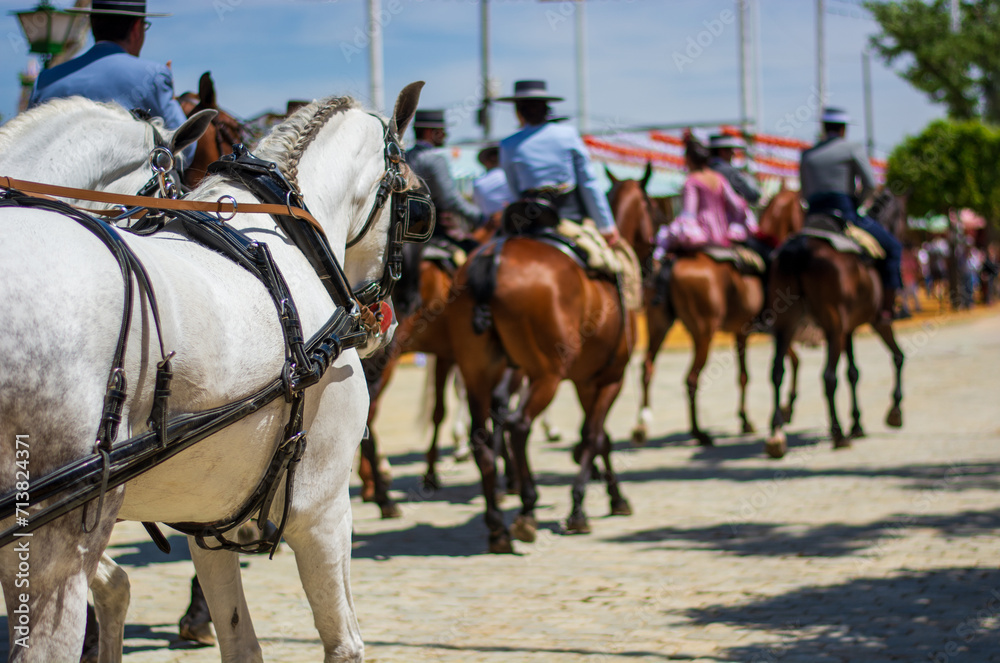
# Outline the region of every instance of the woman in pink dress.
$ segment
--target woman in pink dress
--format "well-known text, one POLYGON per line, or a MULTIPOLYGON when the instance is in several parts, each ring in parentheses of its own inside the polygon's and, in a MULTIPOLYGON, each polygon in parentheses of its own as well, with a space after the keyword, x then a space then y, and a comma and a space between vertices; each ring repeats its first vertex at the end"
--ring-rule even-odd
POLYGON ((691 252, 710 246, 729 246, 734 242, 742 242, 757 230, 755 218, 750 214, 746 203, 732 188, 726 179, 708 166, 709 150, 689 133, 685 137, 685 159, 689 174, 682 189, 683 209, 671 225, 661 227, 657 235, 655 258, 661 261, 668 253, 691 252))

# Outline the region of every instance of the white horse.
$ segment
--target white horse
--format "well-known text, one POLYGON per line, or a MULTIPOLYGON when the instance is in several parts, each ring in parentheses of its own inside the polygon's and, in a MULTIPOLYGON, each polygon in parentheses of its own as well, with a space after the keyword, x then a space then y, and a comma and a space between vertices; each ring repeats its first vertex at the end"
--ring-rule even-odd
MULTIPOLYGON (((123 194, 136 194, 153 176, 149 163, 149 154, 155 147, 163 146, 176 155, 202 135, 218 111, 200 110, 176 130, 167 130, 159 118, 143 122, 117 104, 96 102, 80 97, 53 100, 16 116, 0 128, 0 175, 49 184, 123 194)), ((95 208, 103 205, 86 201, 68 201, 95 208)))
MULTIPOLYGON (((0 128, 0 175, 46 184, 123 194, 136 194, 153 176, 149 160, 153 148, 164 147, 175 156, 199 138, 209 125, 217 111, 207 110, 195 114, 175 130, 166 130, 161 119, 141 120, 117 104, 96 102, 82 97, 56 99, 18 115, 0 128)), ((126 574, 105 554, 91 584, 107 653, 119 650, 118 656, 104 659, 111 662, 119 661, 125 614, 129 601, 129 586, 126 574)), ((88 201, 70 201, 96 208, 107 206, 88 201)))
MULTIPOLYGON (((32 441, 31 470, 36 477, 91 453, 123 306, 121 274, 104 246, 73 221, 46 211, 0 209, 0 249, 8 274, 0 285, 0 354, 6 367, 0 378, 0 439, 12 441, 0 447, 0 492, 9 493, 15 485, 14 436, 27 434, 32 441)), ((88 534, 82 532, 79 509, 37 531, 31 541, 30 648, 18 648, 12 631, 12 661, 70 660, 81 651, 87 586, 117 518, 166 522, 213 522, 236 513, 258 483, 287 421, 288 406, 282 401, 270 405, 107 495, 100 523, 88 534)), ((282 331, 270 299, 257 279, 227 259, 188 240, 178 227, 153 236, 126 238, 148 271, 159 300, 165 346, 175 352, 170 414, 201 411, 230 403, 260 389, 280 373, 284 359, 282 331)), ((307 390, 305 419, 310 445, 299 467, 284 537, 294 551, 328 661, 361 661, 363 648, 348 584, 351 522, 347 486, 352 454, 363 432, 368 397, 356 352, 345 352, 320 382, 307 390)), ((310 104, 277 128, 258 146, 258 156, 275 162, 294 179, 354 286, 380 278, 390 217, 384 207, 365 236, 348 251, 345 244, 362 233, 385 169, 384 126, 347 99, 310 104)), ((237 555, 227 552, 207 552, 192 544, 192 555, 212 612, 224 661, 262 661, 242 592, 237 555)), ((228 222, 269 247, 295 299, 306 336, 317 330, 333 311, 332 301, 307 261, 270 218, 240 214, 228 222)), ((130 382, 120 439, 144 431, 159 345, 146 306, 136 306, 125 366, 130 382)), ((216 177, 208 179, 190 198, 213 201, 230 195, 241 204, 257 202, 245 188, 216 177)), ((16 584, 17 554, 10 545, 0 551, 0 575, 10 616, 20 604, 16 584)), ((409 86, 398 99, 392 126, 402 132, 416 108, 420 86, 409 86)), ((282 512, 283 492, 279 491, 273 512, 282 512)))

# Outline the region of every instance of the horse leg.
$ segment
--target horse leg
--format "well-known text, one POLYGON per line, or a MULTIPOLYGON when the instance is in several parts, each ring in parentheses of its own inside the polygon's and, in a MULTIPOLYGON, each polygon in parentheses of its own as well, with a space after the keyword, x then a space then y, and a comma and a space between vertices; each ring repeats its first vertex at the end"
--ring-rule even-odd
POLYGON ((423 485, 425 489, 433 491, 440 487, 440 481, 436 471, 436 463, 439 457, 438 445, 440 428, 445 416, 445 391, 449 374, 452 364, 436 359, 435 364, 434 384, 435 394, 434 409, 432 417, 433 425, 433 432, 430 446, 426 452, 427 470, 423 478, 423 485))
POLYGON ((892 329, 891 322, 884 320, 880 320, 874 326, 875 330, 881 337, 892 354, 895 368, 894 374, 893 403, 886 417, 886 424, 891 427, 898 428, 902 426, 902 419, 901 404, 902 398, 901 375, 905 357, 897 343, 892 329))
POLYGON ((550 404, 556 393, 561 379, 558 375, 548 375, 529 383, 528 392, 519 404, 517 413, 512 419, 510 427, 510 444, 520 489, 522 508, 512 527, 512 535, 519 540, 532 543, 536 538, 537 522, 534 512, 537 501, 537 489, 531 472, 527 454, 527 444, 533 420, 550 404))
POLYGON ((862 438, 866 436, 860 421, 860 412, 857 395, 857 385, 859 381, 860 374, 855 361, 853 342, 853 334, 848 334, 846 339, 845 352, 848 364, 847 375, 851 390, 852 426, 850 434, 850 438, 862 438))
POLYGON ((827 362, 823 375, 823 379, 830 420, 831 433, 834 449, 850 447, 850 440, 844 436, 836 411, 835 395, 837 386, 837 368, 845 343, 843 332, 837 332, 827 332, 827 362))
POLYGON ((736 333, 736 345, 739 368, 740 405, 739 414, 742 424, 742 432, 745 434, 753 433, 755 429, 748 419, 746 411, 746 396, 748 381, 748 374, 746 362, 747 334, 742 333, 736 333))
MULTIPOLYGON (((471 458, 471 450, 469 446, 468 423, 468 411, 459 405, 453 419, 452 434, 454 449, 453 455, 456 462, 463 462, 471 458)), ((454 371, 454 388, 458 403, 464 403, 467 399, 465 387, 460 372, 454 371)), ((440 390, 436 395, 436 402, 441 403, 441 416, 443 421, 445 402, 445 387, 443 383, 440 390)), ((439 367, 443 362, 446 366, 445 382, 448 374, 455 365, 453 361, 444 362, 440 357, 437 361, 439 367)))
POLYGON ((595 412, 599 414, 600 425, 595 427, 599 432, 597 443, 605 468, 605 476, 607 491, 610 501, 610 513, 614 516, 627 516, 632 515, 632 509, 627 499, 622 495, 617 476, 613 469, 611 462, 611 454, 612 448, 611 439, 604 427, 607 415, 622 386, 622 380, 603 389, 598 396, 595 412))
MULTIPOLYGON (((604 419, 607 409, 620 388, 620 383, 598 387, 591 384, 582 384, 578 382, 576 386, 581 406, 584 412, 584 420, 581 430, 581 441, 576 452, 579 469, 572 486, 572 508, 566 524, 566 533, 575 534, 590 533, 591 529, 584 508, 584 502, 587 485, 594 473, 594 462, 601 449, 604 419)), ((609 495, 613 494, 610 480, 608 485, 609 495)))
MULTIPOLYGON (((781 386, 784 375, 784 356, 789 353, 793 331, 787 327, 776 327, 774 331, 775 349, 771 373, 773 402, 771 426, 771 433, 765 444, 765 451, 770 458, 781 458, 787 453, 787 442, 784 430, 784 423, 783 412, 780 406, 780 398, 781 386)), ((797 367, 797 362, 792 364, 797 367)))
POLYGON ((632 434, 632 443, 637 446, 644 446, 648 439, 648 428, 653 416, 650 403, 650 385, 654 375, 656 357, 672 325, 665 312, 651 306, 646 310, 647 318, 648 344, 643 364, 642 381, 642 402, 636 426, 632 434))
POLYGON ((94 597, 94 608, 100 629, 99 634, 98 663, 122 663, 124 629, 130 598, 130 583, 126 572, 105 552, 101 557, 90 587, 94 597))
POLYGON ((313 612, 314 622, 324 646, 324 663, 360 663, 364 657, 364 649, 350 586, 350 569, 352 516, 349 505, 339 497, 327 507, 289 515, 291 521, 284 537, 294 552, 301 582, 313 612), (329 517, 340 511, 341 517, 329 517))
POLYGON ((263 656, 250 617, 242 585, 238 555, 234 552, 222 550, 210 551, 200 548, 193 537, 188 536, 189 548, 199 581, 204 589, 204 593, 216 631, 222 661, 226 663, 246 661, 263 662, 263 656))
MULTIPOLYGON (((491 395, 492 445, 494 454, 498 455, 504 460, 506 488, 506 494, 516 495, 521 492, 516 460, 508 444, 506 433, 511 424, 510 409, 510 402, 515 386, 521 381, 519 373, 513 369, 506 369, 502 378, 494 389, 491 395)), ((521 398, 518 403, 523 403, 525 399, 521 398)))
POLYGON ((389 483, 379 468, 377 440, 372 429, 368 427, 367 435, 363 437, 360 446, 362 459, 366 461, 371 469, 371 479, 373 487, 372 499, 380 508, 382 520, 402 517, 402 513, 395 501, 388 495, 389 483))
POLYGON ((799 358, 793 347, 790 344, 787 350, 787 354, 791 368, 791 382, 787 405, 782 408, 782 414, 784 423, 790 423, 792 416, 794 403, 797 397, 797 385, 799 366, 799 358))
MULTIPOLYGON (((7 613, 9 661, 21 663, 45 663, 80 660, 86 633, 88 590, 108 543, 121 502, 120 490, 107 493, 101 519, 89 534, 81 534, 81 519, 85 514, 89 525, 96 517, 96 500, 89 502, 84 510, 77 509, 0 550, 0 576, 7 613)), ((118 611, 105 604, 112 611, 104 616, 109 622, 108 634, 103 634, 112 650, 103 652, 101 660, 121 661, 121 641, 114 636, 123 637, 110 615, 118 611)), ((4 527, 13 525, 13 519, 3 522, 4 527)))
POLYGON ((713 438, 699 428, 697 416, 697 402, 696 397, 699 377, 702 370, 707 361, 712 333, 699 333, 693 331, 692 336, 695 344, 694 355, 686 380, 689 403, 689 410, 691 425, 691 435, 702 446, 713 446, 713 438))

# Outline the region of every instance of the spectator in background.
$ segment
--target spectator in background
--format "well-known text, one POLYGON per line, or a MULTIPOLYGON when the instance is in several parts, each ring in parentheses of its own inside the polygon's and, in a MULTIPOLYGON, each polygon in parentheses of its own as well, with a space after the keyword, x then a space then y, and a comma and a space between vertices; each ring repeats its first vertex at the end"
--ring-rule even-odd
POLYGON ((478 161, 487 170, 484 174, 474 180, 473 187, 473 200, 488 219, 488 225, 495 228, 499 226, 503 211, 515 198, 508 185, 506 175, 500 165, 498 144, 489 144, 478 152, 478 161))
POLYGON ((901 271, 902 285, 900 318, 907 318, 912 317, 912 311, 920 312, 922 309, 917 295, 920 278, 920 265, 913 247, 908 245, 904 249, 901 256, 901 271), (911 310, 910 305, 911 301, 913 305, 911 310))

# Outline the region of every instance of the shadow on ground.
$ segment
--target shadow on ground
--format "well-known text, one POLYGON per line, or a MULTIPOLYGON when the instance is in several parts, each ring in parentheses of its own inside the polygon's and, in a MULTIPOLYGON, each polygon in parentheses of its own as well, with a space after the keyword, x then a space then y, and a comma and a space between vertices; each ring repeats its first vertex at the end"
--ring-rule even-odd
POLYGON ((684 550, 693 547, 705 550, 717 550, 741 556, 797 557, 836 557, 860 554, 859 563, 863 563, 865 549, 876 550, 887 541, 896 538, 907 528, 933 529, 938 536, 946 538, 978 536, 995 536, 1000 530, 1000 509, 988 511, 968 511, 959 513, 916 516, 910 514, 860 525, 833 524, 814 527, 794 527, 773 523, 738 523, 702 528, 686 528, 663 527, 636 532, 609 540, 626 543, 650 542, 652 548, 684 550))
POLYGON ((735 606, 714 606, 686 611, 687 616, 698 625, 720 624, 787 636, 783 643, 761 645, 747 644, 727 650, 720 658, 726 661, 863 661, 870 663, 889 661, 966 661, 980 663, 997 660, 1000 649, 1000 571, 975 568, 955 568, 903 574, 885 578, 861 578, 839 585, 803 589, 735 606))

